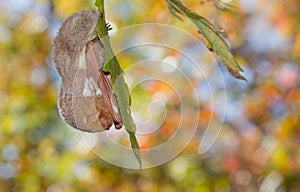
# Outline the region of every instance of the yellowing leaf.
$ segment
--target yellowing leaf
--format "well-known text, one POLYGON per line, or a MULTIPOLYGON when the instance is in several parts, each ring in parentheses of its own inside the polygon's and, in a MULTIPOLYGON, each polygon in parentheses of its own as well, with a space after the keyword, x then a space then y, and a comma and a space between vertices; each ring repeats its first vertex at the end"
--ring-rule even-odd
POLYGON ((223 63, 224 65, 233 76, 239 79, 241 79, 247 81, 245 77, 239 73, 244 71, 243 70, 237 62, 234 57, 231 53, 229 48, 227 44, 217 31, 210 22, 200 15, 190 10, 183 5, 180 0, 166 0, 168 4, 171 8, 170 9, 174 11, 172 12, 177 12, 185 16, 192 21, 199 31, 204 37, 204 42, 207 47, 210 51, 214 51, 223 63))

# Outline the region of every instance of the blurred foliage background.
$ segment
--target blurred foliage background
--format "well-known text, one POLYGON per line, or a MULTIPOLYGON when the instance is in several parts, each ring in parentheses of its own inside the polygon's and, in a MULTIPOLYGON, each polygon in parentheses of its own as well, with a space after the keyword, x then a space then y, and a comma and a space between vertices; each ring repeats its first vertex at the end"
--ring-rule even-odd
MULTIPOLYGON (((204 156, 198 153, 199 141, 206 125, 213 116, 213 121, 222 121, 218 111, 213 111, 204 96, 206 89, 199 87, 200 105, 199 127, 194 139, 180 155, 168 163, 141 172, 116 167, 100 159, 87 148, 76 131, 69 127, 60 119, 56 106, 57 93, 60 81, 50 56, 52 41, 64 19, 73 13, 92 6, 94 2, 79 0, 60 1, 56 0, 20 0, 8 1, 0 0, 0 123, 0 191, 45 191, 49 192, 64 191, 219 191, 271 192, 276 191, 300 191, 300 115, 300 82, 299 78, 300 50, 300 0, 242 0, 238 1, 222 0, 217 1, 183 0, 185 5, 195 11, 202 14, 215 24, 219 29, 223 29, 234 54, 245 71, 248 84, 235 79, 223 68, 228 101, 224 125, 214 146, 204 156)), ((201 39, 193 25, 187 21, 183 22, 171 16, 164 1, 111 0, 106 2, 106 16, 115 29, 135 24, 148 22, 170 24, 190 32, 201 39)), ((177 103, 176 97, 170 97, 167 119, 155 136, 140 137, 141 148, 150 147, 171 136, 179 118, 173 106, 177 103)), ((123 67, 130 65, 133 55, 120 55, 120 62, 123 67)), ((157 90, 168 91, 162 87, 153 86, 146 90, 152 94, 157 90)), ((182 46, 193 47, 179 37, 173 41, 183 41, 182 46)), ((144 97, 143 92, 136 91, 135 97, 144 97)), ((180 60, 174 53, 165 53, 180 60)), ((215 69, 209 69, 213 78, 215 69)), ((149 35, 156 34, 150 31, 149 35)))

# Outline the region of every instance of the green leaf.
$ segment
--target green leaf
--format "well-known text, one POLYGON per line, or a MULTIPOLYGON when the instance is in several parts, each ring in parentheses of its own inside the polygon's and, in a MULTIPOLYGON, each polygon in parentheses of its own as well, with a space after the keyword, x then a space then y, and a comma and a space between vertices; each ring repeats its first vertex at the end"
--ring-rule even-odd
MULTIPOLYGON (((234 77, 247 81, 245 77, 239 73, 244 71, 243 70, 235 59, 231 52, 229 47, 225 41, 210 22, 206 19, 200 15, 190 10, 183 5, 180 0, 166 0, 166 1, 171 8, 168 8, 174 12, 175 11, 185 16, 192 21, 199 31, 204 37, 205 38, 204 40, 205 44, 210 51, 214 51, 227 69, 234 77)), ((176 13, 172 13, 173 16, 176 13)))
POLYGON ((142 165, 139 145, 136 138, 135 134, 136 128, 131 115, 130 106, 130 96, 128 87, 124 79, 122 70, 117 59, 114 54, 111 46, 108 34, 108 30, 106 24, 104 8, 104 0, 96 0, 95 5, 99 10, 102 14, 98 24, 99 28, 98 29, 98 34, 100 39, 103 44, 105 51, 105 64, 103 70, 111 73, 112 82, 114 86, 114 92, 117 98, 123 123, 127 132, 128 132, 131 145, 134 154, 138 162, 141 170, 142 165))

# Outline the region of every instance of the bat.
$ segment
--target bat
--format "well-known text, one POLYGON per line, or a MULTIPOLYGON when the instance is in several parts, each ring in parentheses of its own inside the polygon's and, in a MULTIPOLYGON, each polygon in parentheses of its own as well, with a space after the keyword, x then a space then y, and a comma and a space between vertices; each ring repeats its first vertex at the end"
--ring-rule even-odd
POLYGON ((54 41, 52 51, 52 56, 57 70, 62 80, 57 103, 60 115, 66 123, 77 129, 87 132, 97 132, 109 129, 114 123, 115 129, 119 129, 123 126, 117 99, 113 91, 111 78, 109 72, 103 72, 105 53, 103 45, 97 34, 99 19, 102 19, 101 14, 98 10, 90 9, 73 14, 64 21, 54 41))

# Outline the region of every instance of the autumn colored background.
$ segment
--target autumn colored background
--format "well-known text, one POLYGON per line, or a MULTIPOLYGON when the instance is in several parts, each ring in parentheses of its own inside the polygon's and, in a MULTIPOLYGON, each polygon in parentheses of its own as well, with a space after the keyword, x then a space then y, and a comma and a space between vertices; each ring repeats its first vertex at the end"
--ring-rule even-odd
MULTIPOLYGON (((64 191, 216 191, 259 191, 263 192, 282 191, 300 191, 300 79, 299 75, 300 53, 300 0, 281 0, 269 1, 263 0, 217 1, 183 0, 184 5, 203 15, 215 24, 217 28, 223 29, 233 53, 245 71, 248 83, 235 79, 219 64, 226 85, 227 103, 226 113, 224 121, 219 110, 211 109, 207 97, 207 88, 200 83, 194 83, 198 88, 200 111, 198 129, 193 139, 186 149, 174 159, 163 165, 140 171, 121 168, 107 163, 90 151, 80 139, 78 132, 68 126, 60 119, 56 106, 57 93, 60 80, 50 56, 51 44, 63 20, 73 13, 92 6, 94 2, 79 0, 60 1, 34 0, 24 0, 4 1, 0 2, 0 121, 0 191, 45 191, 49 192, 64 191), (211 119, 216 122, 225 122, 214 146, 205 154, 199 154, 199 144, 207 124, 211 119), (223 7, 224 2, 228 2, 230 6, 223 7)), ((161 23, 175 26, 192 34, 202 40, 195 27, 187 20, 181 21, 171 16, 164 1, 150 0, 146 1, 134 0, 108 0, 106 4, 106 17, 115 29, 142 23, 161 23)), ((160 130, 149 136, 138 136, 142 148, 151 147, 168 139, 174 132, 179 117, 176 111, 177 97, 169 97, 168 102, 168 114, 160 130)), ((137 103, 134 99, 149 98, 158 91, 169 92, 167 87, 153 85, 144 89, 140 88, 136 90, 132 101, 137 113, 143 115, 144 103, 137 103)), ((121 54, 118 59, 124 69, 144 53, 132 51, 128 54, 121 54)), ((217 87, 219 78, 209 64, 201 63, 203 67, 207 66, 211 76, 217 87)), ((166 57, 182 61, 176 53, 166 51, 162 57, 166 57)), ((193 42, 186 42, 178 37, 173 40, 182 42, 183 49, 193 47, 193 42)), ((150 31, 146 34, 155 36, 155 31, 150 31)), ((123 39, 124 43, 132 39, 123 39)), ((198 55, 198 50, 193 51, 198 55)))

